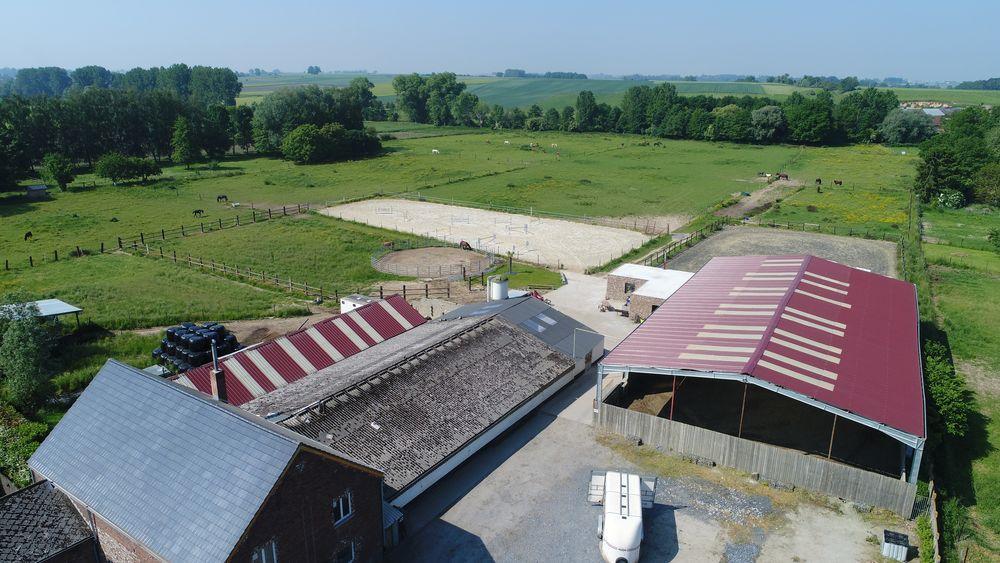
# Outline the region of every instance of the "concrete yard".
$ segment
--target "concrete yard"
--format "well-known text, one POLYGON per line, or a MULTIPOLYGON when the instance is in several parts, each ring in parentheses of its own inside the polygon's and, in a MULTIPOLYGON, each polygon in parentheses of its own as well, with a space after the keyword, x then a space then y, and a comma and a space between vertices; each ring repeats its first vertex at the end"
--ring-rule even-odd
MULTIPOLYGON (((593 370, 583 375, 510 432, 483 450, 408 506, 403 527, 408 538, 389 556, 394 561, 600 561, 596 534, 599 509, 585 500, 590 470, 635 469, 618 447, 606 447, 586 420, 590 414, 593 370)), ((856 561, 877 559, 877 546, 866 542, 867 536, 880 532, 881 526, 866 521, 846 505, 833 500, 833 509, 804 500, 793 505, 778 505, 755 485, 732 490, 699 476, 693 471, 660 479, 654 507, 646 513, 642 561, 856 561)))
POLYGON ((326 208, 320 211, 326 215, 389 229, 426 236, 454 243, 465 240, 478 249, 499 254, 514 252, 516 259, 579 272, 605 263, 645 243, 650 237, 639 232, 618 228, 554 219, 512 214, 425 202, 391 199, 373 199, 326 208))
POLYGON ((730 226, 691 247, 667 262, 667 268, 695 272, 712 258, 719 256, 810 254, 855 267, 864 268, 880 274, 897 277, 897 250, 894 242, 869 240, 858 237, 849 237, 797 231, 791 231, 762 227, 730 226))

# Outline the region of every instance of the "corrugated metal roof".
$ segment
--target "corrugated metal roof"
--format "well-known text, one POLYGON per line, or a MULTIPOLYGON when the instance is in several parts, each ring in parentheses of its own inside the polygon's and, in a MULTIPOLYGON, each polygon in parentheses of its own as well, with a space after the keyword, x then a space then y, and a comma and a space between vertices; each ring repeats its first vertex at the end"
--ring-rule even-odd
POLYGON ((167 561, 224 561, 304 439, 261 419, 257 419, 137 369, 109 360, 30 459, 30 466, 167 561))
POLYGON ((500 316, 517 325, 542 341, 564 353, 578 359, 583 358, 596 347, 603 344, 604 336, 593 331, 587 326, 566 315, 539 299, 528 296, 477 304, 466 305, 455 309, 440 317, 440 322, 471 317, 500 316))
POLYGON ((911 284, 812 256, 782 256, 715 257, 606 357, 602 364, 628 367, 637 371, 647 368, 745 374, 917 437, 926 437, 915 287, 911 284))
MULTIPOLYGON (((389 338, 394 337, 424 322, 424 318, 400 296, 395 295, 365 305, 352 311, 323 320, 310 327, 248 349, 240 351, 220 359, 225 372, 227 399, 230 404, 240 405, 333 364, 389 338)), ((184 376, 177 378, 177 382, 211 395, 211 363, 189 370, 184 376)))

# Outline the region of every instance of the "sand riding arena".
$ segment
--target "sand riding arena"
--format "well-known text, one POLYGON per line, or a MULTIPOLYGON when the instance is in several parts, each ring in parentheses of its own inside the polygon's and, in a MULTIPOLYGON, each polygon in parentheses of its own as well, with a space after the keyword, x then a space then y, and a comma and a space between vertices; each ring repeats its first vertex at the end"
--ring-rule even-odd
POLYGON ((580 272, 605 263, 645 243, 651 237, 636 231, 572 221, 506 213, 426 202, 394 199, 372 199, 325 208, 320 212, 326 215, 388 229, 430 237, 456 244, 466 240, 475 250, 502 256, 512 251, 516 260, 580 272))

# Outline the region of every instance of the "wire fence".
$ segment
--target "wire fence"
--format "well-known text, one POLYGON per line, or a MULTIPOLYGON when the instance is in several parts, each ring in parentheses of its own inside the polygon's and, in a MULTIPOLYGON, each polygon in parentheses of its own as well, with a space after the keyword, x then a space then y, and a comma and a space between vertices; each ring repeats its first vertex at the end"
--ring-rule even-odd
POLYGON ((394 252, 399 251, 437 248, 471 250, 467 248, 463 248, 461 244, 453 244, 446 242, 418 241, 408 239, 400 241, 394 241, 384 244, 383 248, 371 255, 371 264, 374 269, 386 273, 407 277, 441 279, 446 278, 451 281, 464 280, 471 276, 478 276, 504 261, 498 255, 491 252, 479 250, 479 254, 484 254, 481 259, 461 261, 447 264, 399 264, 390 262, 388 258, 394 252))
MULTIPOLYGON (((118 236, 110 241, 101 241, 88 245, 77 245, 66 250, 54 249, 49 252, 37 254, 29 254, 16 259, 4 258, 3 263, 4 271, 13 271, 36 267, 44 264, 57 262, 70 258, 78 258, 117 250, 136 249, 155 243, 234 228, 306 213, 310 210, 310 204, 304 203, 271 208, 258 209, 252 208, 245 212, 226 218, 167 228, 163 227, 140 232, 130 236, 118 236)), ((26 235, 25 240, 31 238, 26 235)))

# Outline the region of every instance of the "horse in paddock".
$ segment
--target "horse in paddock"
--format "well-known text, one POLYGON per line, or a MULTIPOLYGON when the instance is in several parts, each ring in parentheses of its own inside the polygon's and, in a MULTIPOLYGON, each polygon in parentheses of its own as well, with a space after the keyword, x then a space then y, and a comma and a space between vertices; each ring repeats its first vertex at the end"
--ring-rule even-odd
POLYGON ((226 202, 228 202, 228 198, 227 195, 222 194, 217 196, 217 203, 226 202))
POLYGON ((816 178, 815 181, 815 185, 820 186, 822 185, 822 179, 820 178, 816 178))
POLYGON ((33 238, 33 234, 31 231, 27 231, 24 235, 24 241, 28 241, 33 238))
POLYGON ((200 209, 195 209, 197 210, 193 210, 192 215, 195 217, 202 217, 204 213, 204 210, 200 209))
POLYGON ((781 180, 789 180, 789 175, 786 173, 778 173, 778 179, 781 180))
POLYGON ((834 185, 839 186, 843 186, 843 181, 838 179, 834 179, 836 180, 833 180, 834 185))

